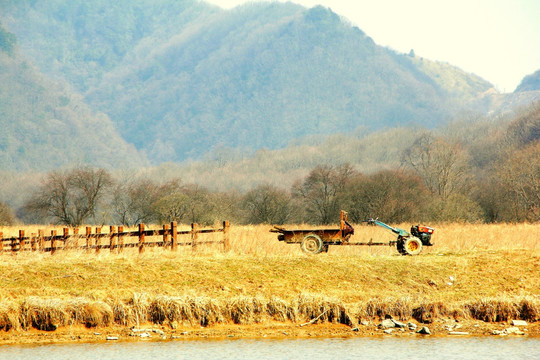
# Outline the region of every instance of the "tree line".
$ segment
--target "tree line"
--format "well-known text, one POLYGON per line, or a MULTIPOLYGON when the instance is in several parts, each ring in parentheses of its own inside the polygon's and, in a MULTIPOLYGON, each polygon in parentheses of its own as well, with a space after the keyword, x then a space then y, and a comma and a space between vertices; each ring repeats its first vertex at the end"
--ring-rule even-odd
POLYGON ((143 177, 128 179, 116 179, 105 169, 82 167, 49 172, 16 214, 5 205, 0 207, 0 223, 11 224, 18 218, 27 223, 52 223, 74 226, 85 224, 103 224, 112 223, 130 226, 139 223, 167 223, 171 222, 209 224, 225 219, 244 224, 273 224, 296 223, 331 224, 337 221, 340 209, 348 210, 351 221, 358 222, 374 215, 391 222, 399 222, 418 218, 424 214, 424 204, 428 203, 429 191, 419 176, 408 170, 386 170, 368 175, 356 172, 350 164, 316 166, 305 178, 299 179, 289 190, 268 184, 261 184, 244 193, 235 191, 214 192, 194 184, 184 184, 177 178, 162 183, 143 177))
MULTIPOLYGON (((508 161, 484 184, 475 184, 473 179, 467 176, 463 150, 437 139, 430 139, 424 136, 404 154, 405 167, 398 169, 382 170, 372 174, 359 173, 349 164, 316 166, 306 177, 297 180, 289 190, 263 183, 244 193, 235 191, 214 192, 194 184, 183 184, 178 178, 161 183, 143 177, 127 180, 116 179, 105 169, 82 167, 48 173, 17 214, 22 221, 32 223, 54 223, 72 226, 113 223, 130 226, 139 223, 166 223, 170 222, 210 224, 225 219, 244 224, 273 224, 296 223, 327 224, 336 223, 340 209, 348 210, 350 220, 357 223, 371 217, 378 217, 386 222, 429 221, 487 222, 498 221, 540 221, 539 175, 540 142, 536 142, 517 153, 508 161)), ((14 214, 5 204, 0 209, 0 223, 8 224, 16 222, 14 214)))
POLYGON ((357 223, 371 217, 377 217, 387 222, 505 222, 540 221, 540 102, 518 114, 506 127, 463 124, 457 122, 439 131, 416 131, 414 139, 401 152, 399 166, 367 173, 358 171, 354 164, 328 162, 314 166, 290 186, 279 186, 264 182, 241 192, 237 190, 215 191, 194 183, 183 183, 179 177, 173 176, 161 181, 154 176, 139 176, 114 173, 101 168, 83 167, 51 171, 44 176, 40 184, 30 190, 27 200, 15 210, 0 202, 0 225, 12 224, 18 221, 29 223, 55 223, 73 226, 84 224, 109 224, 166 223, 170 222, 211 224, 225 219, 242 224, 266 223, 271 224, 296 223, 327 224, 336 223, 341 209, 349 211, 349 219, 357 223))

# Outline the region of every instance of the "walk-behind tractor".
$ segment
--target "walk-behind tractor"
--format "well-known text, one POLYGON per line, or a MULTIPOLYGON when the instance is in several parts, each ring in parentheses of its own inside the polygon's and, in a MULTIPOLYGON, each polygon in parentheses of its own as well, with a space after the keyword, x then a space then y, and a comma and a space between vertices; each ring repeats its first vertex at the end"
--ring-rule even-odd
POLYGON ((371 240, 368 242, 348 242, 354 233, 354 229, 348 222, 347 213, 341 210, 340 229, 302 229, 290 230, 275 226, 269 231, 278 233, 278 241, 284 241, 289 244, 300 244, 302 250, 307 253, 312 254, 316 254, 328 251, 329 245, 370 246, 390 245, 391 246, 396 245, 398 252, 403 255, 418 255, 422 250, 423 246, 432 246, 431 237, 434 231, 431 227, 416 225, 412 226, 410 232, 402 229, 390 226, 377 219, 369 219, 365 221, 369 224, 380 226, 391 231, 398 236, 396 239, 388 242, 374 242, 371 240))

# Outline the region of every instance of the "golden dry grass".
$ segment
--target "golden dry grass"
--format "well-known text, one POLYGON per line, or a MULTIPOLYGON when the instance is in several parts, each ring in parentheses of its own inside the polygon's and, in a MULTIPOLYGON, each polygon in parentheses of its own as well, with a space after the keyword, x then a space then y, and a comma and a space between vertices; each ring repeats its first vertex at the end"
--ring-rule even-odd
MULTIPOLYGON (((540 224, 521 223, 517 224, 467 224, 452 223, 448 224, 430 224, 436 229, 432 239, 435 244, 433 248, 424 248, 423 253, 453 253, 488 250, 516 250, 521 249, 536 250, 540 249, 540 224)), ((254 225, 238 226, 232 225, 230 230, 231 250, 234 254, 245 255, 298 255, 300 246, 290 245, 277 241, 277 234, 268 232, 272 227, 268 225, 254 225)), ((381 227, 364 225, 355 225, 355 235, 351 238, 351 242, 367 242, 371 240, 385 242, 395 239, 395 235, 381 227)), ((330 246, 331 253, 350 255, 368 254, 377 255, 391 255, 396 252, 395 247, 376 247, 358 246, 346 247, 330 246)), ((39 229, 45 230, 45 235, 50 235, 51 230, 56 230, 60 235, 64 228, 56 226, 35 225, 23 227, 26 236, 37 233, 39 229)), ((5 237, 18 236, 20 227, 14 226, 0 227, 5 237)), ((222 233, 200 235, 200 240, 222 240, 222 233)), ((285 228, 295 228, 304 229, 317 228, 309 225, 286 225, 285 228)), ((213 253, 215 248, 200 247, 198 253, 213 253)), ((398 224, 393 226, 409 230, 411 224, 398 224)), ((179 225, 178 231, 187 231, 191 228, 186 225, 179 225)), ((189 235, 179 236, 179 241, 189 241, 189 235)), ((156 225, 148 225, 146 229, 161 229, 156 225)), ((101 233, 108 234, 109 226, 104 226, 101 233)), ((124 231, 137 231, 136 227, 124 228, 124 231)), ((80 233, 84 235, 84 227, 80 227, 80 233)), ((83 245, 82 238, 78 245, 83 245)), ((338 225, 328 227, 333 229, 338 225)), ((159 237, 153 239, 159 242, 159 237)), ((213 227, 220 228, 221 224, 213 227)), ((104 244, 109 240, 103 239, 104 244)), ((190 246, 184 249, 191 250, 190 246)), ((133 242, 138 241, 132 237, 133 242)))
MULTIPOLYGON (((536 250, 540 249, 540 224, 453 224, 434 224, 435 232, 432 239, 435 244, 433 248, 424 248, 423 253, 454 253, 484 250, 512 250, 521 249, 536 250)), ((299 253, 299 246, 278 242, 276 234, 269 232, 270 226, 262 225, 253 226, 231 227, 231 238, 232 248, 236 253, 258 255, 268 254, 283 255, 293 255, 299 253)), ((396 239, 395 235, 381 227, 362 225, 355 225, 355 235, 351 238, 350 242, 367 242, 371 240, 384 242, 396 239)), ((349 255, 368 254, 375 255, 391 255, 396 253, 395 247, 346 247, 330 246, 330 253, 349 255)), ((395 226, 408 230, 411 224, 398 224, 395 226)), ((312 228, 306 224, 299 226, 290 226, 290 228, 312 228)))
MULTIPOLYGON (((0 254, 0 329, 29 328, 51 329, 72 324, 82 324, 89 327, 106 325, 112 323, 131 326, 146 322, 165 324, 198 324, 203 326, 221 323, 250 324, 268 321, 307 321, 322 314, 320 321, 353 324, 363 318, 383 317, 387 314, 404 320, 412 317, 426 323, 438 317, 466 317, 487 321, 501 321, 511 318, 522 318, 532 321, 540 320, 540 251, 538 244, 540 225, 536 224, 441 224, 435 225, 434 246, 413 257, 400 256, 394 247, 347 247, 331 246, 329 252, 313 256, 303 254, 299 246, 278 242, 276 234, 269 232, 270 226, 231 226, 231 250, 223 253, 221 245, 201 246, 195 250, 183 246, 176 252, 153 247, 140 256, 136 249, 126 249, 121 255, 102 250, 100 254, 90 253, 81 250, 61 251, 56 254, 33 252, 0 254)), ((351 241, 387 241, 393 239, 393 235, 378 227, 356 226, 356 234, 351 241)), ((18 228, 3 228, 4 236, 18 235, 18 228)), ((209 234, 204 239, 220 240, 223 234, 209 234)), ((38 230, 25 228, 28 233, 38 230)))

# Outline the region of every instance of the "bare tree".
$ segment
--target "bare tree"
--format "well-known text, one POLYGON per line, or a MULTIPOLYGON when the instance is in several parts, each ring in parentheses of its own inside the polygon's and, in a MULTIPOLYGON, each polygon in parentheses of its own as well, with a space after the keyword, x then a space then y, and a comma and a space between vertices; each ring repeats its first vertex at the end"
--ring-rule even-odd
POLYGON ((349 164, 344 164, 339 166, 321 165, 313 169, 306 179, 293 185, 293 194, 297 197, 302 199, 306 208, 307 213, 311 219, 323 224, 327 224, 335 222, 339 213, 340 197, 343 193, 347 182, 355 172, 349 164))
POLYGON ((497 173, 497 177, 501 182, 510 200, 507 204, 508 207, 512 207, 515 213, 513 219, 525 219, 531 221, 536 221, 540 220, 540 160, 540 141, 537 140, 524 148, 510 154, 497 173))
POLYGON ((49 173, 39 189, 35 192, 25 206, 28 212, 40 212, 43 216, 51 218, 58 223, 70 226, 79 226, 90 218, 95 216, 97 208, 106 191, 112 186, 112 180, 110 175, 105 169, 96 169, 85 167, 81 167, 65 171, 53 171, 49 173))
POLYGON ((532 143, 537 142, 540 138, 540 101, 537 102, 519 113, 509 126, 505 136, 504 141, 508 147, 520 148, 532 143))
POLYGON ((153 202, 152 207, 159 222, 164 223, 175 221, 180 222, 186 218, 190 209, 189 198, 184 192, 184 188, 181 184, 180 179, 173 179, 159 187, 156 198, 153 202))
POLYGON ((189 209, 189 200, 187 196, 181 192, 175 192, 159 199, 153 204, 159 223, 167 223, 173 221, 181 222, 185 218, 188 213, 189 209))
POLYGON ((159 197, 159 186, 153 182, 147 179, 137 179, 139 180, 130 181, 123 183, 118 183, 115 189, 112 204, 112 210, 115 217, 124 225, 130 226, 139 223, 150 222, 155 219, 155 212, 153 207, 155 202, 159 197))
POLYGON ((243 206, 248 212, 248 222, 258 224, 258 223, 275 224, 282 224, 286 222, 290 214, 290 196, 287 192, 269 184, 261 185, 247 192, 243 200, 243 206))
POLYGON ((397 223, 410 220, 418 220, 422 215, 428 193, 426 188, 418 176, 402 170, 383 170, 374 174, 366 175, 358 175, 352 178, 347 185, 346 200, 346 206, 343 207, 348 211, 350 220, 354 222, 360 222, 372 217, 379 217, 385 221, 390 222, 397 223))
POLYGON ((215 206, 212 195, 207 189, 195 184, 188 184, 183 187, 183 193, 188 197, 188 210, 186 216, 186 220, 192 223, 195 222, 205 224, 209 224, 214 221, 213 214, 214 214, 215 206))
POLYGON ((469 165, 468 164, 468 153, 457 143, 450 143, 441 138, 436 138, 429 134, 424 134, 415 141, 413 145, 404 151, 402 158, 402 162, 412 168, 423 180, 428 189, 434 194, 438 195, 444 200, 448 198, 451 194, 463 188, 467 181, 469 165))

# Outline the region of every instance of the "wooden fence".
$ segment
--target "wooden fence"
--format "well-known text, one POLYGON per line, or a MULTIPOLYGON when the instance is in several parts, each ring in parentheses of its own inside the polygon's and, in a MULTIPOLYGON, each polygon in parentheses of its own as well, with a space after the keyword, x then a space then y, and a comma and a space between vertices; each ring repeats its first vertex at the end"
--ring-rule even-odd
POLYGON ((138 247, 139 253, 143 253, 146 247, 158 247, 169 248, 174 251, 180 246, 189 246, 193 248, 205 244, 222 244, 225 251, 230 248, 229 233, 230 226, 228 221, 224 221, 222 228, 215 229, 201 228, 195 223, 191 224, 191 230, 178 231, 177 222, 173 222, 169 225, 163 225, 163 229, 153 230, 146 230, 144 224, 139 224, 137 231, 124 231, 123 226, 109 226, 109 233, 102 233, 102 227, 96 227, 93 233, 91 227, 87 227, 84 235, 79 233, 79 228, 73 228, 71 232, 69 228, 63 228, 63 233, 58 235, 57 230, 51 230, 50 236, 46 236, 44 230, 39 230, 29 236, 25 236, 25 230, 19 230, 19 237, 4 237, 0 231, 0 254, 6 252, 37 251, 54 253, 59 250, 82 249, 99 253, 101 249, 108 249, 112 252, 121 252, 125 248, 133 248, 138 247), (223 232, 222 240, 210 240, 200 239, 199 234, 223 232), (189 236, 188 241, 179 241, 179 235, 189 236), (136 237, 139 241, 131 241, 136 237))

